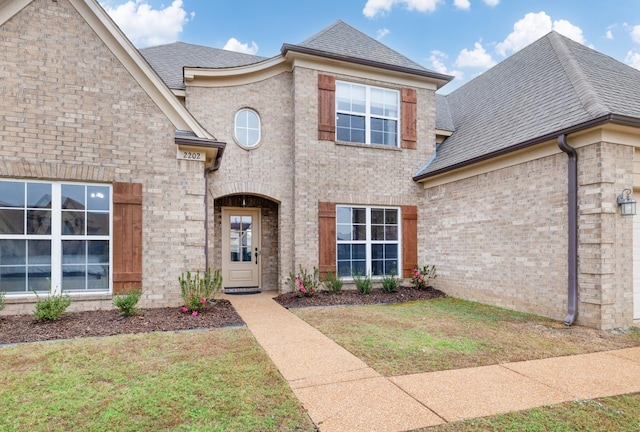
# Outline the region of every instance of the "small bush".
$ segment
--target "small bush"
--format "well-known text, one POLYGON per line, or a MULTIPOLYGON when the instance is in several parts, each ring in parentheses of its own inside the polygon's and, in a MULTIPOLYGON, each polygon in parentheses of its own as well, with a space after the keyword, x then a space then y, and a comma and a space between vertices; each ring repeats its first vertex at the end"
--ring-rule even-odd
POLYGON ((417 266, 412 269, 412 283, 415 289, 425 289, 431 287, 431 282, 437 277, 436 273, 436 269, 435 265, 426 265, 421 268, 417 267, 417 266))
POLYGON ((129 317, 136 315, 137 311, 136 305, 140 299, 142 292, 139 290, 132 290, 126 294, 120 295, 115 296, 113 300, 113 304, 119 309, 120 315, 129 317))
POLYGON ((183 272, 179 279, 182 297, 184 302, 183 310, 186 312, 190 311, 195 312, 194 315, 207 304, 207 300, 212 299, 220 290, 222 286, 222 280, 221 269, 215 269, 212 274, 210 267, 201 277, 198 270, 194 276, 190 271, 183 272))
POLYGON ((395 276, 395 272, 392 272, 392 274, 383 276, 382 281, 382 288, 385 293, 393 293, 397 291, 398 284, 399 284, 398 280, 395 276))
POLYGON ((372 281, 369 275, 364 275, 364 276, 360 273, 352 276, 356 285, 357 290, 361 294, 370 294, 372 289, 372 281))
POLYGON ((3 291, 0 291, 0 311, 2 311, 3 310, 5 305, 4 302, 5 294, 7 294, 3 291))
POLYGON ((323 282, 323 284, 327 290, 335 294, 340 293, 343 287, 343 281, 335 275, 332 271, 327 271, 326 278, 323 282))
POLYGON ((47 297, 43 298, 39 297, 36 291, 32 291, 35 293, 37 299, 34 311, 34 316, 39 321, 54 321, 66 313, 66 309, 71 305, 71 299, 69 295, 61 293, 59 294, 54 294, 50 293, 47 297))
POLYGON ((292 291, 297 293, 301 297, 310 297, 314 295, 318 288, 319 284, 319 272, 318 268, 314 266, 312 275, 305 269, 304 270, 300 264, 298 275, 290 273, 286 283, 290 287, 292 291))

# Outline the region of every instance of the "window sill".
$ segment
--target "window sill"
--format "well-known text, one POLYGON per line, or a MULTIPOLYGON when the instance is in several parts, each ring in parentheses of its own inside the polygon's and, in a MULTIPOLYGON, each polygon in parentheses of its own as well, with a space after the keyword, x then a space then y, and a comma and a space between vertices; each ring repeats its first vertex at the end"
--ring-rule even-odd
POLYGON ((335 141, 336 146, 337 145, 351 147, 364 148, 381 150, 390 151, 402 151, 402 148, 398 147, 394 147, 383 145, 358 143, 342 141, 335 141))
MULTIPOLYGON (((69 293, 65 292, 62 294, 69 294, 72 301, 93 301, 112 300, 113 296, 112 294, 106 292, 102 293, 92 292, 94 293, 85 293, 79 292, 69 293)), ((5 305, 14 304, 23 304, 36 303, 38 299, 35 294, 30 293, 20 294, 6 294, 4 301, 5 305)), ((42 299, 47 298, 48 294, 44 292, 37 294, 42 299)))

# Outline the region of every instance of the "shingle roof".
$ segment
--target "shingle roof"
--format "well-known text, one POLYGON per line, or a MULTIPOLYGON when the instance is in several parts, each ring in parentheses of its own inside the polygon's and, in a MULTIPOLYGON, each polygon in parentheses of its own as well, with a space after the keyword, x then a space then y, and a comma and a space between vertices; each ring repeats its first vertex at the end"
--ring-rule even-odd
POLYGON ((267 58, 263 57, 225 50, 180 42, 140 49, 141 53, 169 88, 176 89, 184 89, 183 74, 183 67, 227 68, 247 65, 260 62, 267 58))
POLYGON ((284 44, 281 50, 283 54, 287 51, 300 51, 322 56, 360 63, 366 63, 389 69, 404 70, 410 73, 431 77, 448 82, 454 77, 441 74, 426 68, 342 21, 339 20, 297 45, 284 44))
POLYGON ((436 120, 436 129, 444 130, 449 131, 454 131, 455 127, 451 115, 447 99, 445 96, 436 93, 435 98, 436 120))
POLYGON ((547 139, 564 131, 609 115, 615 115, 640 119, 640 95, 637 90, 640 83, 640 71, 558 34, 551 32, 450 94, 445 96, 455 131, 439 148, 437 155, 429 165, 421 169, 414 178, 419 179, 469 163, 475 160, 547 139))

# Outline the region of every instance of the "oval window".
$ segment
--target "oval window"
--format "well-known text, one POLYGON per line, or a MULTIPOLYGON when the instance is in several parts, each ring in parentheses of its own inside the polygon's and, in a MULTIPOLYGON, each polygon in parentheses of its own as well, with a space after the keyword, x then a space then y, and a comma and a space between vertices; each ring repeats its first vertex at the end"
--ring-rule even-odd
POLYGON ((260 140, 260 119, 258 115, 255 111, 248 109, 242 109, 237 112, 235 119, 235 138, 240 145, 247 147, 253 147, 257 145, 260 140))

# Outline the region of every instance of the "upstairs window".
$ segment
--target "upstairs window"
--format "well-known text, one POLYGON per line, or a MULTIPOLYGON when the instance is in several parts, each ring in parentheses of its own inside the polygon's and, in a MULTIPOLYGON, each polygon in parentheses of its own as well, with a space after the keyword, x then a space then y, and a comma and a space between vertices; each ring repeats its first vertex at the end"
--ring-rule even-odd
POLYGON ((338 81, 336 85, 336 105, 337 123, 336 132, 338 141, 380 145, 399 147, 399 135, 398 131, 399 119, 399 91, 338 81))
POLYGON ((256 112, 250 109, 245 108, 238 111, 235 117, 235 139, 242 147, 251 148, 257 146, 261 138, 261 129, 260 118, 256 112))

